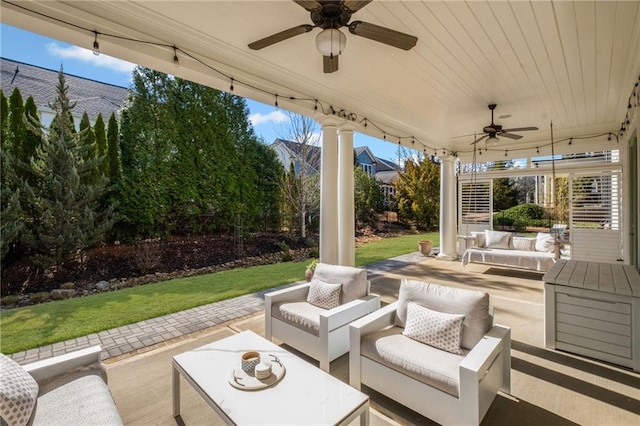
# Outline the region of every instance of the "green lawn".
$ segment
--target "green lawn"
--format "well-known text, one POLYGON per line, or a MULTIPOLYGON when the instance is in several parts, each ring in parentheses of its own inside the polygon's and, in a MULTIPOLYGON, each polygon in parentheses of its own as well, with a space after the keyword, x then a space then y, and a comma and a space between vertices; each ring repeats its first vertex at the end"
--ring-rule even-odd
MULTIPOLYGON (((150 284, 91 296, 47 303, 0 312, 0 352, 9 354, 73 338, 218 301, 297 281, 303 279, 305 266, 308 261, 283 263, 231 270, 150 284)), ((417 250, 417 241, 430 238, 434 247, 439 245, 439 234, 429 233, 392 238, 370 243, 356 249, 356 264, 360 266, 417 250)))

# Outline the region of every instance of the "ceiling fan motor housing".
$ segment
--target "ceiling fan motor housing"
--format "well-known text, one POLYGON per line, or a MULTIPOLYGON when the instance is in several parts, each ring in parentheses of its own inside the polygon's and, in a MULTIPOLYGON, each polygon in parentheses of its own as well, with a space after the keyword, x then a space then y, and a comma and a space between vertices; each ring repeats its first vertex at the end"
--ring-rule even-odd
POLYGON ((332 28, 339 28, 348 24, 351 17, 351 12, 342 7, 342 3, 334 2, 322 2, 322 7, 314 9, 310 12, 312 22, 318 27, 323 29, 332 28))

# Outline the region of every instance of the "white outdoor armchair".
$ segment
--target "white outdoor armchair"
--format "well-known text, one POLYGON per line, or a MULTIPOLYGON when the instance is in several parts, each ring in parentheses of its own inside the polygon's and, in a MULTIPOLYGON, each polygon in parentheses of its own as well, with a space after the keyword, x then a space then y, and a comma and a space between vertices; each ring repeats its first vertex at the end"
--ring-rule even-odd
POLYGON ((370 294, 370 283, 367 279, 367 271, 363 269, 319 263, 316 267, 312 282, 265 294, 265 337, 270 341, 273 337, 319 361, 321 369, 328 372, 330 368, 330 362, 349 351, 349 323, 380 308, 380 296, 370 294), (323 284, 330 289, 332 285, 340 285, 338 306, 328 309, 309 303, 309 292, 311 287, 323 284))
MULTIPOLYGON (((349 374, 351 386, 358 389, 364 384, 432 420, 445 425, 478 425, 491 405, 498 391, 510 392, 510 328, 493 324, 493 313, 486 293, 413 281, 402 280, 398 301, 352 323, 350 327, 350 359, 349 374), (431 325, 439 320, 441 314, 456 321, 460 334, 457 342, 459 354, 435 347, 418 340, 433 330, 431 325), (464 323, 460 325, 460 318, 464 315, 464 323)), ((435 334, 435 344, 449 344, 448 338, 442 338, 450 331, 441 329, 435 334)))

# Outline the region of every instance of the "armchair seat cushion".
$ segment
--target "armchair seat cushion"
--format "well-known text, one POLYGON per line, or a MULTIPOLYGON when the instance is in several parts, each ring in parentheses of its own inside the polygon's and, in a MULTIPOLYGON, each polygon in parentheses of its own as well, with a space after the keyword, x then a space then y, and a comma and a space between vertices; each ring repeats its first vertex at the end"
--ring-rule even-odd
POLYGON ((327 312, 327 310, 311 304, 305 301, 300 301, 298 302, 290 302, 278 303, 273 306, 272 313, 273 317, 289 323, 316 336, 319 336, 319 323, 320 313, 327 312))
POLYGON ((419 342, 403 335, 401 327, 394 326, 362 336, 361 347, 361 355, 421 382, 441 390, 455 397, 459 397, 459 364, 470 351, 463 349, 463 355, 450 353, 419 342))
POLYGON ((102 371, 95 369, 73 372, 57 378, 52 381, 42 383, 33 421, 33 425, 61 425, 65 424, 100 425, 118 425, 122 423, 108 387, 102 377, 102 371))

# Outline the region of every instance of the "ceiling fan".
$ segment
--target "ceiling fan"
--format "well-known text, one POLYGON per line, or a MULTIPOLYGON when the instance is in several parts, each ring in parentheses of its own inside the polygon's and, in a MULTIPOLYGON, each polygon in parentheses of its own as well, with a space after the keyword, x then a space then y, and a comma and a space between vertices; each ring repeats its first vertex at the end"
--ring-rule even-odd
POLYGON ((485 135, 478 138, 472 142, 472 146, 485 139, 487 144, 494 144, 499 142, 497 136, 501 136, 516 140, 522 138, 522 136, 510 132, 533 131, 539 130, 535 126, 517 128, 503 129, 501 125, 494 124, 494 110, 497 105, 495 104, 489 104, 488 107, 491 111, 491 124, 483 128, 483 132, 485 135))
POLYGON ((373 0, 292 0, 309 12, 313 24, 301 24, 248 44, 249 49, 259 50, 284 40, 310 31, 317 27, 323 29, 316 38, 316 47, 323 56, 323 67, 324 73, 331 73, 338 70, 338 57, 346 47, 346 36, 339 28, 347 26, 350 33, 408 51, 417 44, 417 37, 363 21, 350 21, 352 15, 370 3, 373 0))

